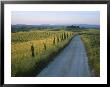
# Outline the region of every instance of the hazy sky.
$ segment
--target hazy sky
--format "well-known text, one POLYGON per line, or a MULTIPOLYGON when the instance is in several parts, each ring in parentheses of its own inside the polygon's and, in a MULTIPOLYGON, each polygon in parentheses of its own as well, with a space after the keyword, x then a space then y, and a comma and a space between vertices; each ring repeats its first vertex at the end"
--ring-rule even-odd
POLYGON ((47 24, 98 24, 99 26, 100 22, 100 12, 98 11, 58 11, 60 12, 56 11, 49 11, 51 12, 47 11, 15 11, 13 12, 12 12, 11 16, 11 20, 12 24, 27 24, 31 25, 32 23, 32 25, 47 24))

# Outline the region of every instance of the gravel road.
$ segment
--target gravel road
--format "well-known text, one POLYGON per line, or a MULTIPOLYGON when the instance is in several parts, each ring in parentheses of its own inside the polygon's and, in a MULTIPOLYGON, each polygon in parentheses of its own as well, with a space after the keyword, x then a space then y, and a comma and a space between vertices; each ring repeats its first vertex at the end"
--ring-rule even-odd
POLYGON ((89 67, 88 62, 88 60, 85 48, 83 43, 79 35, 78 35, 74 37, 66 48, 59 53, 52 62, 49 63, 48 66, 41 71, 40 74, 37 75, 37 77, 89 77, 91 76, 89 67))

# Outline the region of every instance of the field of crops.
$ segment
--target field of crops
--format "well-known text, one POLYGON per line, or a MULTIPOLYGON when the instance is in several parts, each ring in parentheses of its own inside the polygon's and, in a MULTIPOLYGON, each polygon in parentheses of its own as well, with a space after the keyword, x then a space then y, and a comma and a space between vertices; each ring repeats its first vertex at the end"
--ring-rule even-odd
POLYGON ((63 49, 66 44, 68 44, 68 43, 74 35, 73 32, 66 31, 60 30, 62 31, 44 31, 36 30, 38 31, 21 32, 12 33, 11 36, 11 76, 34 76, 38 74, 41 70, 42 69, 47 65, 50 60, 52 60, 55 55, 62 49, 63 49))
POLYGON ((91 70, 92 74, 93 72, 93 77, 95 75, 96 76, 100 76, 100 30, 90 29, 92 30, 85 30, 81 31, 80 35, 81 35, 82 40, 83 40, 86 47, 88 58, 89 56, 89 62, 91 70))

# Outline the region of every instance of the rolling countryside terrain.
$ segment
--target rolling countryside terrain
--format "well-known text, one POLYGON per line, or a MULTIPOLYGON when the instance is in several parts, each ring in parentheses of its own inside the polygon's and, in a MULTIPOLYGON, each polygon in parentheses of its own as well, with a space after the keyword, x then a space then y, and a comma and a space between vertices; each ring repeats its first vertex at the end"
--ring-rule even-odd
POLYGON ((67 31, 43 31, 35 30, 37 31, 24 32, 20 32, 12 33, 11 54, 12 58, 11 56, 11 68, 12 70, 11 75, 14 76, 33 76, 40 72, 41 69, 47 65, 49 61, 53 59, 52 56, 54 56, 63 48, 64 48, 75 34, 73 32, 67 31))
POLYGON ((35 75, 42 76, 86 76, 100 76, 100 34, 100 30, 96 29, 86 29, 82 30, 68 30, 70 31, 64 30, 53 30, 55 31, 49 30, 40 30, 24 31, 16 32, 12 33, 11 46, 11 76, 17 77, 15 76, 21 77, 26 76, 24 77, 31 76, 37 76, 35 75), (77 39, 75 40, 72 39, 79 38, 79 42, 77 42, 77 39), (65 69, 62 73, 62 68, 63 70, 65 67, 65 69), (61 67, 59 66, 63 66, 63 68, 61 67), (57 56, 61 55, 60 56, 60 57, 57 56), (71 65, 71 66, 68 65, 72 64, 71 65), (44 73, 46 72, 47 74, 44 73), (66 74, 61 74, 64 73, 66 74), (52 63, 53 61, 53 65, 52 63), (82 65, 82 69, 81 67, 82 65))

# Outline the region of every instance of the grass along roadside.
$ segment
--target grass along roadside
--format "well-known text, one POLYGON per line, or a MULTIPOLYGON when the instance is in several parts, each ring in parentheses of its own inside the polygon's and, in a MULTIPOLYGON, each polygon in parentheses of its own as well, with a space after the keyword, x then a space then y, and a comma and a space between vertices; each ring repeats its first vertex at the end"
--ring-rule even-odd
POLYGON ((82 33, 80 33, 81 38, 83 41, 85 45, 87 52, 88 57, 89 59, 89 63, 91 70, 93 76, 95 76, 99 77, 100 75, 100 30, 97 30, 93 29, 95 30, 90 30, 82 31, 82 33))
POLYGON ((74 35, 73 32, 63 31, 52 31, 54 32, 49 31, 45 32, 47 31, 41 31, 43 32, 36 31, 36 32, 32 33, 34 32, 22 32, 22 34, 20 33, 13 33, 15 34, 11 37, 15 39, 12 39, 11 54, 12 58, 11 56, 11 76, 17 77, 15 76, 21 77, 26 76, 24 77, 31 76, 36 76, 52 59, 53 61, 54 56, 58 53, 69 43, 73 36, 74 35), (31 54, 31 50, 30 48, 33 43, 34 48, 34 52, 35 56, 33 58, 31 54), (28 36, 24 36, 27 35, 27 34, 29 33, 29 35, 28 36), (43 35, 41 36, 40 34, 42 33, 43 35), (36 35, 33 34, 38 34, 36 35), (16 37, 18 38, 15 38, 16 37))

